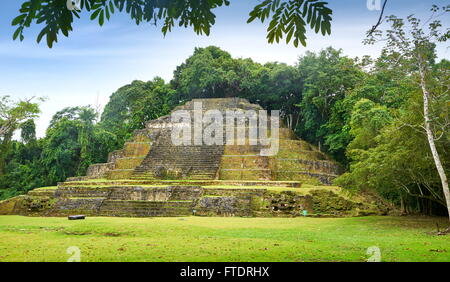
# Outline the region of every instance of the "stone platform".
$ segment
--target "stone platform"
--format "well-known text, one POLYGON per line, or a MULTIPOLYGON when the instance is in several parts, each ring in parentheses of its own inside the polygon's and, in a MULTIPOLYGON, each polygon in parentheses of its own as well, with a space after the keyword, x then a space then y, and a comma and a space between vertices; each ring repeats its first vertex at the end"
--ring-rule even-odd
MULTIPOLYGON (((338 187, 328 186, 341 171, 340 166, 316 147, 296 137, 292 130, 285 128, 279 128, 279 149, 277 155, 267 156, 259 155, 263 145, 220 145, 173 145, 170 138, 173 125, 169 115, 147 123, 145 128, 134 132, 133 137, 125 143, 124 148, 110 153, 107 163, 90 165, 86 176, 70 178, 54 187, 35 189, 24 195, 0 202, 0 214, 16 214, 38 216, 64 216, 76 214, 83 214, 91 216, 128 216, 139 217, 162 216, 301 216, 306 212, 310 216, 352 216, 387 213, 391 208, 374 195, 350 195, 338 187)), ((188 102, 174 110, 192 111, 195 102, 201 102, 205 110, 263 110, 260 106, 239 98, 227 98, 225 99, 201 99, 188 102)))
POLYGON ((279 216, 288 217, 303 216, 303 211, 307 211, 308 216, 356 216, 377 214, 379 215, 388 213, 390 208, 376 197, 356 195, 351 196, 343 191, 338 187, 304 185, 304 187, 294 187, 299 183, 287 182, 283 183, 274 182, 277 186, 272 186, 268 183, 247 182, 240 185, 232 185, 227 181, 222 182, 166 183, 146 181, 109 181, 105 180, 93 182, 68 182, 60 183, 58 187, 35 189, 24 195, 0 202, 0 214, 16 214, 36 216, 64 216, 76 214, 83 214, 91 216, 117 216, 140 217, 165 216, 253 216, 268 217, 279 216), (265 184, 251 186, 248 184, 265 184))

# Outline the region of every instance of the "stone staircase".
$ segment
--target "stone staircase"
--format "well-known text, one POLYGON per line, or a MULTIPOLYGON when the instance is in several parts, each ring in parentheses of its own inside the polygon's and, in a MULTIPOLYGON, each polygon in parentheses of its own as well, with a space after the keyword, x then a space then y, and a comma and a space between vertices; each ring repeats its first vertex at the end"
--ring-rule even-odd
POLYGON ((117 200, 105 200, 99 210, 99 215, 104 216, 120 216, 143 217, 170 216, 187 216, 192 215, 192 211, 193 201, 139 201, 117 200))
POLYGON ((120 186, 80 186, 60 185, 54 192, 53 197, 57 199, 56 204, 57 209, 56 214, 60 215, 78 213, 90 215, 111 216, 148 217, 157 216, 188 216, 192 214, 194 203, 203 195, 203 189, 198 186, 168 186, 164 187, 120 186))
POLYGON ((161 135, 141 164, 135 168, 131 178, 136 180, 155 179, 184 179, 211 180, 216 178, 220 163, 221 157, 223 154, 223 146, 217 145, 212 145, 208 146, 204 145, 197 146, 193 145, 187 146, 182 145, 178 146, 174 145, 170 139, 170 131, 168 130, 161 135))

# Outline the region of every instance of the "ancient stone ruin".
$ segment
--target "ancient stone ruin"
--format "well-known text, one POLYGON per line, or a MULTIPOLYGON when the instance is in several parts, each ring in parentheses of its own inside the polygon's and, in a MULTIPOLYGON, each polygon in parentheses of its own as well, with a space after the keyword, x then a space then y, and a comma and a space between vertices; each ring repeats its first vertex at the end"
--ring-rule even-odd
MULTIPOLYGON (((292 130, 285 128, 280 128, 280 151, 275 157, 260 156, 261 145, 241 145, 203 145, 177 146, 172 144, 171 137, 172 124, 168 115, 147 123, 145 129, 137 131, 132 139, 126 143, 124 149, 109 154, 108 163, 92 165, 88 170, 87 176, 83 179, 101 178, 112 179, 135 179, 144 180, 157 179, 252 180, 285 181, 296 181, 329 184, 340 172, 339 166, 314 146, 296 138, 292 130)), ((204 110, 218 109, 222 111, 229 110, 263 110, 259 105, 251 104, 246 99, 234 98, 226 99, 203 99, 193 100, 175 109, 192 111, 194 102, 201 102, 204 110)))
MULTIPOLYGON (((174 125, 170 115, 149 122, 144 129, 136 131, 131 139, 125 144, 123 149, 109 153, 108 163, 91 165, 86 176, 70 178, 54 187, 35 189, 24 195, 0 202, 0 214, 13 214, 55 216, 63 216, 71 214, 80 214, 106 216, 178 216, 197 215, 220 216, 298 216, 306 214, 313 216, 342 216, 349 215, 382 214, 387 212, 389 208, 376 197, 364 195, 352 196, 343 192, 340 188, 331 186, 333 180, 341 171, 340 166, 316 147, 296 137, 291 129, 279 127, 279 148, 275 155, 267 156, 259 154, 265 146, 260 144, 252 145, 248 137, 245 146, 230 143, 208 145, 202 144, 176 145, 170 140, 174 125)), ((203 113, 209 110, 230 111, 263 110, 260 106, 239 98, 225 98, 221 99, 195 99, 173 110, 192 113, 196 104, 201 103, 203 113)), ((249 123, 234 126, 233 131, 243 126, 247 137, 249 123)))

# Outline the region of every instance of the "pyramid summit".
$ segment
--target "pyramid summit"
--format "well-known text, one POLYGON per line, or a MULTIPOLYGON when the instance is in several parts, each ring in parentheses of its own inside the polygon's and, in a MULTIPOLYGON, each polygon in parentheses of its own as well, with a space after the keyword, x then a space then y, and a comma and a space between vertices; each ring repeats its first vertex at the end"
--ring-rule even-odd
POLYGON ((195 99, 175 108, 170 114, 148 122, 144 129, 137 130, 123 148, 109 154, 107 163, 90 165, 85 176, 69 178, 55 187, 38 188, 19 196, 0 202, 0 214, 12 214, 50 216, 63 216, 77 214, 100 216, 185 216, 192 215, 215 216, 298 216, 307 214, 313 216, 344 216, 388 213, 389 207, 378 198, 367 195, 351 196, 340 188, 331 185, 332 181, 340 172, 340 166, 316 147, 296 137, 292 130, 283 126, 273 115, 255 123, 249 119, 228 123, 227 113, 265 114, 260 106, 239 98, 220 98, 216 99, 195 99), (180 125, 188 136, 187 142, 174 142, 175 130, 180 130, 180 125), (275 140, 277 150, 271 154, 260 154, 265 150, 274 146, 275 140), (186 116, 181 122, 173 118, 177 113, 186 116), (215 141, 205 145, 205 136, 212 137, 215 141), (216 119, 205 118, 213 112, 216 119))

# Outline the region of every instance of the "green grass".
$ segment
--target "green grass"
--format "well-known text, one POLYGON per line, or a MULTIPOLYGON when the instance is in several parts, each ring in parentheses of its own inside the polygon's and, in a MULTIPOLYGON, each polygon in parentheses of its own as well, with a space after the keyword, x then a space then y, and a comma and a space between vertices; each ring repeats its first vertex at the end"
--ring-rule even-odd
POLYGON ((14 216, 0 216, 0 261, 66 261, 70 256, 66 251, 69 246, 78 246, 81 251, 81 261, 282 261, 364 261, 369 257, 366 253, 368 247, 375 246, 381 248, 381 261, 450 261, 450 236, 435 236, 427 233, 435 230, 436 222, 442 227, 446 224, 445 218, 379 217, 341 218, 247 218, 193 217, 171 218, 125 218, 89 217, 85 220, 70 221, 65 218, 45 218, 14 216))

